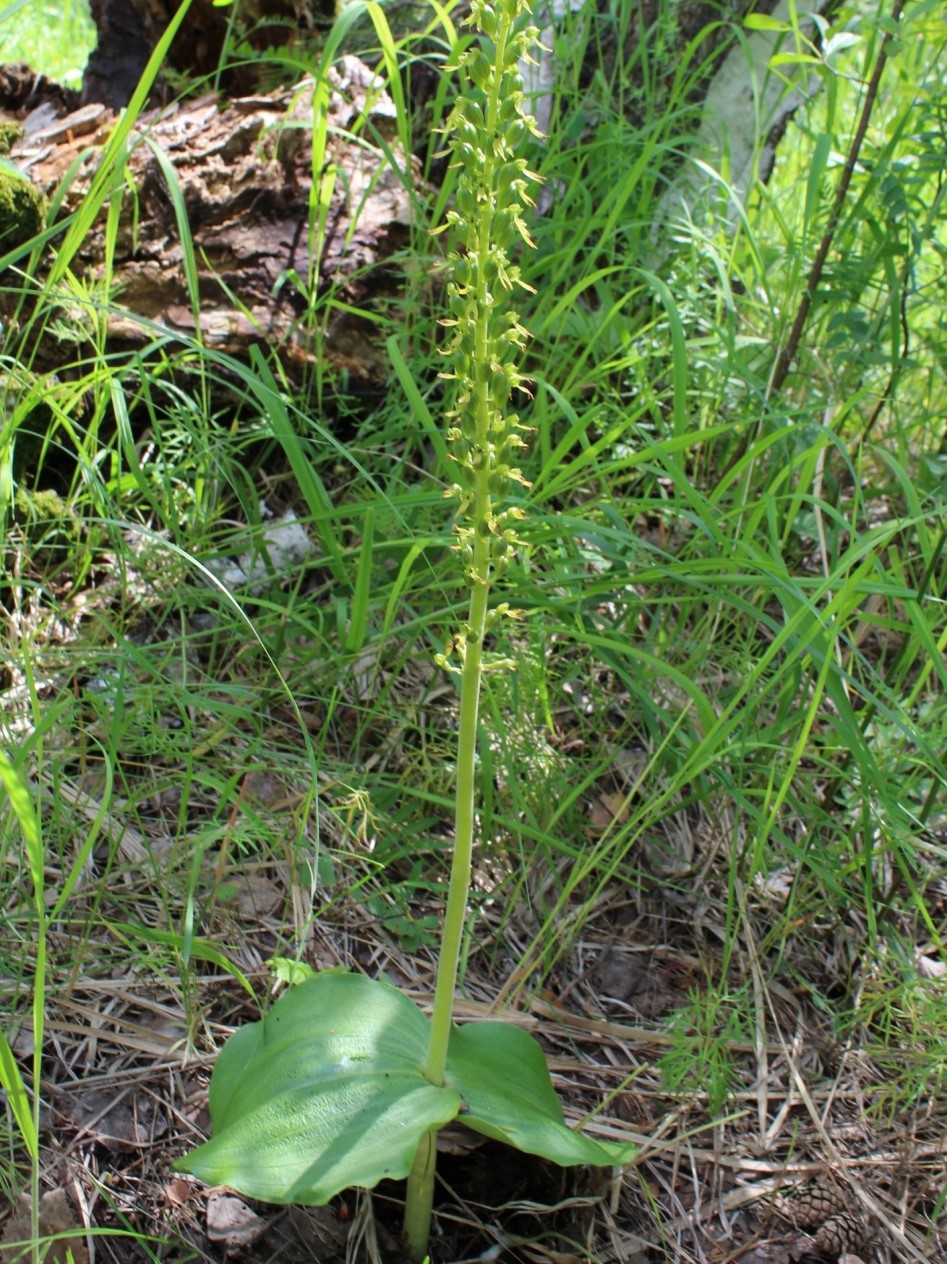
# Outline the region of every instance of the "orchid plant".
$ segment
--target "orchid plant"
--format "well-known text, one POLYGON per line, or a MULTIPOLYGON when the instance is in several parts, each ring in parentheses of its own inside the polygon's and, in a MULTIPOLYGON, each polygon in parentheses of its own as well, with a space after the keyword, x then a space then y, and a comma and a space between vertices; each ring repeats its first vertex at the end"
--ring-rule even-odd
POLYGON ((449 70, 458 72, 463 88, 446 124, 458 177, 454 207, 445 217, 457 243, 450 255, 448 372, 455 396, 447 419, 456 479, 448 494, 456 500, 456 545, 469 595, 468 618, 438 662, 460 677, 455 833, 449 890, 431 1017, 392 985, 356 974, 328 970, 288 990, 261 1020, 237 1030, 218 1055, 210 1086, 211 1138, 175 1166, 261 1201, 322 1205, 350 1186, 372 1187, 384 1178, 406 1179, 405 1246, 415 1261, 426 1255, 432 1211, 438 1131, 459 1117, 473 1131, 562 1165, 617 1166, 631 1161, 634 1147, 598 1141, 567 1127, 540 1045, 517 1025, 502 1020, 454 1026, 452 1014, 469 892, 477 806, 476 754, 480 693, 484 671, 511 669, 513 661, 486 653, 485 642, 501 620, 514 614, 506 602, 493 602, 494 585, 518 545, 517 524, 524 511, 509 499, 516 487, 529 487, 516 463, 526 430, 510 404, 526 387, 519 365, 527 337, 511 300, 518 286, 526 289, 513 255, 521 244, 532 246, 525 222, 534 175, 517 151, 535 125, 526 108, 520 67, 537 41, 525 0, 470 0, 472 38, 460 42, 449 70))

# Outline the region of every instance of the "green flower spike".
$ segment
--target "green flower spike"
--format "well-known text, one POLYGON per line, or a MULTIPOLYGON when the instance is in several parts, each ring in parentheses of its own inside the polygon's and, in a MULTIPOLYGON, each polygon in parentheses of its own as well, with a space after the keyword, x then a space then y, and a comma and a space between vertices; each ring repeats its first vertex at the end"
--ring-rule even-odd
MULTIPOLYGON (((514 549, 522 543, 513 524, 524 516, 519 506, 502 506, 515 485, 529 486, 517 464, 526 429, 509 406, 515 390, 528 394, 526 380, 517 365, 529 335, 505 303, 516 286, 529 290, 511 256, 519 245, 533 246, 523 215, 533 204, 528 188, 539 179, 515 151, 528 133, 539 134, 526 108, 520 64, 529 59, 539 33, 534 26, 515 31, 516 22, 529 8, 519 0, 502 0, 497 6, 474 0, 467 22, 494 43, 494 57, 489 57, 478 39, 450 64, 467 82, 447 121, 454 167, 460 169, 454 208, 447 213, 445 226, 453 229, 458 245, 449 255, 452 275, 447 287, 450 317, 441 322, 454 331, 444 353, 453 366, 441 376, 456 381, 454 408, 446 416, 458 478, 447 494, 460 501, 456 531, 465 581, 478 599, 472 599, 469 623, 452 641, 463 669, 467 647, 481 644, 486 627, 489 587, 504 572, 514 549)), ((448 655, 437 660, 448 667, 448 655)))

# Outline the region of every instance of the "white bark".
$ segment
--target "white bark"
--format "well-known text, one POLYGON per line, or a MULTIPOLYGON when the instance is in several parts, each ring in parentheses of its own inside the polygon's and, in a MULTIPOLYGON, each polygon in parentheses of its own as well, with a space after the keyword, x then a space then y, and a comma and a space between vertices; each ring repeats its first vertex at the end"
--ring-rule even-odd
MULTIPOLYGON (((774 71, 769 64, 774 53, 792 51, 792 35, 780 31, 764 30, 749 32, 734 46, 715 74, 705 98, 701 125, 693 141, 694 159, 687 158, 657 206, 652 231, 654 240, 665 238, 676 220, 689 219, 694 209, 712 193, 718 206, 725 198, 724 216, 735 228, 739 210, 755 180, 768 180, 775 158, 775 146, 788 119, 820 87, 820 76, 804 65, 783 65, 774 71), (725 195, 721 179, 730 190, 725 195)), ((790 2, 779 0, 771 15, 774 20, 790 21, 790 2)), ((806 16, 798 21, 803 34, 811 38, 815 24, 806 16)), ((810 11, 822 12, 828 0, 816 0, 810 11)))
POLYGON ((534 60, 520 63, 520 71, 531 110, 542 133, 547 134, 551 117, 556 75, 554 56, 555 24, 569 12, 576 12, 585 7, 587 0, 550 0, 550 3, 537 5, 534 11, 536 23, 540 25, 540 49, 536 50, 534 60))

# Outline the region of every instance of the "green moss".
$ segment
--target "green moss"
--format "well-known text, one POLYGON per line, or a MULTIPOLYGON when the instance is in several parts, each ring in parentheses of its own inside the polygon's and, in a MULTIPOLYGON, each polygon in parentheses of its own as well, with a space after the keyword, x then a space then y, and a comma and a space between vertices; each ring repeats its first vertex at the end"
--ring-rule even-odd
POLYGON ((83 531, 83 524, 70 505, 56 492, 50 489, 28 490, 22 487, 17 489, 14 499, 14 515, 28 549, 31 564, 35 569, 48 575, 70 564, 83 531))
POLYGON ((58 521, 67 519, 74 523, 75 516, 67 503, 56 491, 49 489, 39 489, 32 491, 20 487, 16 492, 14 502, 17 510, 29 520, 36 522, 54 523, 58 521))
POLYGON ((14 143, 23 136, 24 130, 21 124, 14 120, 2 118, 0 122, 0 155, 8 155, 14 143))
POLYGON ((43 226, 45 211, 45 198, 29 179, 11 170, 6 163, 0 167, 0 252, 22 244, 39 233, 43 226))

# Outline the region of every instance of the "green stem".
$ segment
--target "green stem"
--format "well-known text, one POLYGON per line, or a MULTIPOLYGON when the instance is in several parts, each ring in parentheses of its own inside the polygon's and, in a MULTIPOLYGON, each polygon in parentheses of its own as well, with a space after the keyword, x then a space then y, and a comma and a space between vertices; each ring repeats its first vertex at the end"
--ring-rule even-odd
MULTIPOLYGON (((444 1085, 453 1005, 470 884, 476 813, 476 761, 479 703, 482 674, 482 651, 489 595, 489 582, 477 583, 471 594, 467 644, 461 683, 455 811, 455 835, 449 887, 431 1021, 431 1033, 424 1068, 425 1077, 436 1086, 444 1085)), ((411 1258, 420 1262, 426 1254, 433 1202, 437 1131, 426 1134, 419 1145, 407 1183, 404 1223, 405 1241, 411 1258)), ((489 541, 477 541, 474 564, 481 563, 489 573, 489 541)), ((485 476, 482 493, 489 499, 485 476)))
POLYGON ((411 1171, 408 1177, 403 1231, 406 1245, 412 1260, 422 1261, 427 1252, 433 1201, 436 1149, 436 1131, 425 1134, 418 1146, 411 1171))
MULTIPOLYGON (((431 1034, 424 1071, 426 1078, 438 1086, 444 1083, 450 1028, 471 877, 476 807, 476 760, 479 708, 483 668, 483 649, 491 581, 491 536, 487 526, 493 517, 493 499, 490 492, 487 455, 492 407, 489 355, 491 303, 486 280, 486 264, 490 253, 492 212, 490 198, 483 201, 478 228, 479 277, 476 294, 477 306, 475 345, 477 389, 472 402, 476 425, 476 445, 483 457, 475 475, 472 519, 475 525, 473 577, 461 681, 455 803, 455 834, 448 895, 431 1022, 431 1034)), ((487 137, 495 135, 498 104, 495 84, 488 103, 487 137)), ((488 187, 493 185, 494 161, 486 160, 483 180, 488 187)), ((497 37, 498 59, 502 56, 507 31, 503 28, 497 37)))
POLYGON ((455 807, 455 833, 450 880, 431 1022, 431 1034, 424 1070, 425 1077, 437 1086, 444 1083, 449 1035, 471 875, 476 805, 476 757, 480 692, 482 673, 482 650, 489 592, 488 583, 476 585, 471 594, 468 637, 461 684, 455 807))

